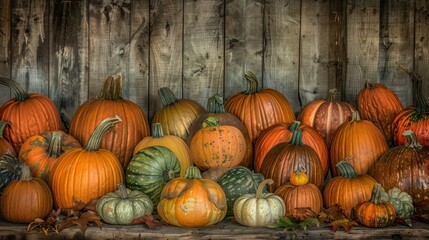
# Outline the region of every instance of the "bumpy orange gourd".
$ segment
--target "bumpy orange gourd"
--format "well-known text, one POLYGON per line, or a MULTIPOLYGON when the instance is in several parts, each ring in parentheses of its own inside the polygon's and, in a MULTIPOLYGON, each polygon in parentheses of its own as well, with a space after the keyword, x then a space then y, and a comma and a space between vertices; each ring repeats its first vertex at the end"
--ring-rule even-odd
POLYGON ((5 188, 1 197, 0 204, 1 212, 5 220, 14 223, 29 223, 38 218, 44 219, 52 211, 53 201, 52 193, 47 183, 43 180, 39 178, 33 178, 31 175, 31 171, 27 165, 23 164, 22 169, 22 175, 20 179, 12 182, 5 188))
POLYGON ((225 193, 217 183, 211 180, 201 178, 200 170, 195 165, 188 168, 184 177, 177 178, 173 179, 166 184, 162 191, 160 201, 157 207, 158 212, 162 219, 169 224, 181 227, 203 227, 213 225, 221 221, 226 216, 227 210, 227 202, 225 193))
POLYGON ((22 146, 19 153, 19 158, 29 166, 31 170, 34 177, 41 178, 48 182, 50 173, 53 166, 57 161, 60 156, 65 152, 71 149, 81 147, 80 143, 72 136, 62 131, 58 130, 34 135, 26 140, 22 146))
POLYGON ((17 154, 12 144, 3 137, 3 132, 5 127, 8 123, 0 120, 0 155, 7 154, 14 155, 16 158, 17 154))
POLYGON ((97 126, 86 145, 82 148, 75 148, 68 151, 61 155, 52 169, 50 176, 49 181, 54 197, 55 206, 64 210, 69 209, 75 206, 75 199, 87 203, 92 200, 114 191, 119 183, 123 183, 124 179, 124 173, 121 164, 116 156, 108 150, 104 149, 100 149, 100 142, 104 133, 113 128, 113 126, 121 121, 120 117, 116 116, 106 118, 97 126))
POLYGON ((225 105, 225 110, 235 115, 243 122, 247 129, 250 137, 253 143, 255 142, 261 132, 265 129, 277 123, 286 122, 290 122, 295 120, 295 114, 289 100, 280 92, 274 89, 266 88, 258 89, 258 82, 255 75, 249 71, 244 76, 248 83, 246 91, 236 93, 227 99, 225 105))
POLYGON ((230 167, 238 166, 245 156, 246 152, 246 141, 241 131, 236 127, 228 125, 221 125, 217 119, 213 117, 209 117, 203 122, 203 126, 194 136, 190 145, 190 152, 195 165, 204 172, 211 167, 219 166, 230 167))
POLYGON ((149 123, 142 109, 135 103, 129 100, 122 98, 122 77, 119 75, 115 76, 108 76, 105 81, 98 98, 89 100, 80 105, 73 116, 70 126, 70 134, 73 136, 83 145, 87 144, 95 128, 101 121, 107 117, 117 115, 122 119, 121 124, 116 127, 114 131, 105 134, 101 140, 100 148, 113 152, 120 162, 123 168, 125 169, 132 157, 133 151, 137 143, 145 137, 150 135, 149 123))
POLYGON ((393 144, 393 134, 391 125, 396 115, 403 110, 403 106, 398 97, 392 90, 388 88, 384 85, 379 83, 374 83, 369 80, 367 80, 363 89, 360 90, 357 101, 358 105, 358 110, 362 118, 362 119, 371 121, 381 130, 385 137, 388 144, 391 145, 393 144))
POLYGON ((61 124, 60 115, 53 101, 47 96, 35 93, 28 93, 15 81, 0 76, 0 84, 5 85, 11 88, 15 94, 15 98, 9 100, 0 107, 0 119, 9 123, 5 128, 3 134, 4 138, 12 144, 17 154, 19 151, 21 146, 27 138, 40 133, 61 129, 61 124))

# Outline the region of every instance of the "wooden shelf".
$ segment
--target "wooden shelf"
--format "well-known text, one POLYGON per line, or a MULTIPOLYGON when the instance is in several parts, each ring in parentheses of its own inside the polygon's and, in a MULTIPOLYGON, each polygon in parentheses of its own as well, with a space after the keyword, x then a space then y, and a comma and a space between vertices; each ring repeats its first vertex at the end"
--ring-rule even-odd
POLYGON ((301 230, 296 232, 286 231, 282 229, 258 228, 245 227, 237 223, 233 217, 228 217, 221 222, 213 226, 202 228, 182 228, 168 225, 164 225, 152 230, 143 225, 121 226, 123 225, 111 225, 105 224, 100 228, 95 225, 88 228, 84 235, 77 226, 70 227, 62 231, 58 234, 54 232, 50 232, 46 237, 43 232, 37 230, 27 231, 27 224, 12 224, 0 219, 0 239, 95 239, 99 240, 104 239, 312 239, 310 240, 319 239, 429 239, 429 225, 421 222, 414 221, 412 228, 402 225, 398 225, 386 228, 368 228, 361 226, 352 228, 350 232, 346 233, 341 229, 336 232, 325 226, 315 227, 311 227, 305 231, 301 230))

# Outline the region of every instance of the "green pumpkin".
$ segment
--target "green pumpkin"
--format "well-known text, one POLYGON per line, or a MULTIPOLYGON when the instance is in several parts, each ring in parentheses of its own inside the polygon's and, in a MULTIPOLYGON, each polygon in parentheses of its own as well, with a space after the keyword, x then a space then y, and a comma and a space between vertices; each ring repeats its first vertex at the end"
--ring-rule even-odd
POLYGON ((388 192, 384 192, 384 194, 382 194, 382 200, 384 201, 388 201, 394 206, 396 213, 400 218, 407 219, 411 218, 414 212, 413 200, 411 196, 407 192, 403 191, 396 187, 392 187, 388 192))
POLYGON ((21 177, 22 171, 22 167, 24 163, 14 156, 9 154, 4 154, 0 156, 0 193, 2 193, 4 189, 8 184, 14 180, 20 179, 21 177))
POLYGON ((181 169, 181 164, 173 152, 166 147, 160 146, 152 146, 140 150, 133 156, 126 169, 126 186, 132 190, 139 190, 146 194, 152 201, 155 207, 160 200, 161 191, 170 180, 179 176, 181 169))
MULTIPOLYGON (((262 174, 253 172, 249 168, 242 166, 236 166, 229 169, 223 174, 218 178, 217 182, 222 188, 226 195, 228 208, 227 215, 233 215, 234 213, 233 209, 236 199, 245 194, 255 194, 258 187, 260 183, 264 180, 264 176, 262 174)), ((264 188, 264 192, 268 191, 264 188)))
POLYGON ((105 222, 111 224, 131 224, 133 220, 142 216, 148 215, 152 214, 154 208, 153 204, 151 200, 147 195, 140 191, 127 189, 124 184, 119 184, 117 192, 111 192, 101 197, 97 202, 96 211, 105 222))

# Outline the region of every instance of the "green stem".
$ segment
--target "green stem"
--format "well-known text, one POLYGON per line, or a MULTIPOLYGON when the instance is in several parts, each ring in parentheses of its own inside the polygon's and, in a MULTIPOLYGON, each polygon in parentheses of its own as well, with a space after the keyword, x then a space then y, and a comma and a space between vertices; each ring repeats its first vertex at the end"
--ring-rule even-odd
POLYGON ((223 97, 219 94, 216 94, 214 95, 208 99, 207 107, 207 111, 210 113, 225 113, 223 97))
POLYGON ((0 138, 3 138, 3 133, 5 128, 9 123, 5 121, 0 120, 0 138))
POLYGON ((269 185, 274 183, 275 182, 271 179, 266 179, 264 180, 259 184, 256 192, 255 197, 258 199, 262 198, 263 191, 266 185, 269 184, 269 185))
POLYGON ((32 174, 30 168, 27 164, 22 164, 21 169, 21 176, 20 180, 23 181, 31 181, 33 179, 32 174))
POLYGON ((248 83, 247 88, 247 90, 243 93, 246 94, 253 94, 257 92, 258 90, 258 82, 256 77, 253 72, 249 71, 247 71, 244 76, 248 83))
POLYGON ((162 107, 166 107, 173 104, 177 102, 178 100, 172 91, 167 87, 163 87, 158 90, 158 95, 159 95, 162 106, 162 107))
POLYGON ((340 174, 340 176, 347 178, 353 178, 357 177, 357 174, 352 164, 345 160, 342 160, 336 164, 336 166, 340 174))
POLYGON ((163 131, 162 124, 157 122, 158 123, 153 123, 152 126, 152 137, 155 138, 160 138, 164 137, 163 131))
POLYGON ((221 126, 221 124, 219 120, 214 117, 208 117, 203 121, 202 126, 203 128, 215 126, 221 126))
POLYGON ((108 76, 104 82, 104 85, 98 97, 98 98, 108 100, 115 100, 122 99, 122 78, 121 74, 116 76, 108 76))
POLYGON ((370 80, 368 80, 370 79, 366 80, 364 87, 370 89, 375 89, 375 87, 374 83, 370 80))
POLYGON ((336 97, 337 93, 338 92, 336 88, 332 88, 334 89, 329 89, 326 99, 326 101, 330 102, 334 102, 336 101, 336 97))
POLYGON ((298 128, 296 128, 296 129, 292 131, 292 138, 290 142, 289 142, 290 144, 299 145, 303 145, 302 140, 302 131, 298 128))
POLYGON ((189 179, 200 179, 202 178, 201 173, 199 168, 195 166, 190 166, 186 169, 185 173, 184 178, 189 179))
POLYGON ((362 121, 360 115, 358 111, 353 111, 352 114, 350 122, 357 121, 362 121))
POLYGON ((121 119, 116 115, 113 117, 109 117, 103 120, 96 128, 89 139, 87 144, 84 148, 84 150, 89 151, 97 151, 99 150, 99 146, 101 142, 103 135, 115 125, 120 122, 121 122, 121 119))
POLYGON ((374 188, 373 186, 370 202, 371 202, 375 204, 377 204, 381 202, 381 193, 382 188, 381 184, 377 183, 375 183, 374 188))
POLYGON ((122 183, 121 183, 117 185, 117 188, 120 194, 121 199, 127 199, 128 197, 127 189, 126 188, 124 184, 122 183))
POLYGON ((298 130, 301 123, 300 121, 294 121, 290 123, 288 129, 288 130, 292 132, 296 130, 297 128, 298 130))
POLYGON ((0 77, 0 84, 8 87, 11 88, 14 93, 17 102, 18 101, 23 101, 29 98, 29 96, 27 92, 18 84, 18 82, 10 80, 10 79, 4 77, 0 77))
POLYGON ((62 148, 63 134, 59 132, 52 132, 50 141, 48 149, 48 156, 51 158, 58 158, 61 156, 62 152, 62 148))

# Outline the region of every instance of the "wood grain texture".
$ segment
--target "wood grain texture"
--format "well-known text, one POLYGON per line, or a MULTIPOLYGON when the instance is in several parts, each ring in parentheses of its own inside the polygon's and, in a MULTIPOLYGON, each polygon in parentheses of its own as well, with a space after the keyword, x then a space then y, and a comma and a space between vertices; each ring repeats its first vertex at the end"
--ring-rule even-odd
POLYGON ((353 0, 347 0, 347 53, 348 59, 346 85, 346 101, 356 106, 356 102, 358 93, 363 86, 365 81, 369 79, 375 82, 379 82, 379 72, 378 68, 379 56, 380 20, 380 1, 353 0))
POLYGON ((300 49, 301 7, 301 1, 265 0, 264 39, 265 44, 264 61, 264 68, 263 79, 259 79, 260 86, 276 89, 285 95, 294 108, 295 113, 300 110, 301 106, 298 94, 299 70, 300 57, 299 53, 300 49))
MULTIPOLYGON (((184 0, 184 7, 183 68, 183 96, 177 95, 178 98, 185 98, 195 100, 203 106, 207 106, 207 99, 217 93, 223 95, 224 73, 224 0, 202 0, 198 1, 190 0, 184 0)), ((176 88, 174 93, 179 94, 176 88)))
POLYGON ((415 65, 414 71, 422 76, 423 82, 422 84, 423 88, 423 93, 425 97, 427 102, 429 103, 429 70, 428 72, 429 64, 429 0, 416 0, 415 9, 415 47, 414 51, 415 55, 414 57, 415 65))
MULTIPOLYGON (((11 68, 10 50, 11 32, 11 7, 10 0, 0 0, 0 76, 3 77, 10 78, 11 68)), ((10 89, 6 86, 0 85, 0 106, 4 104, 8 100, 12 97, 10 89)))
POLYGON ((163 87, 168 87, 178 96, 182 96, 182 81, 183 71, 182 67, 183 51, 183 2, 175 0, 160 0, 151 2, 151 13, 150 56, 150 93, 149 98, 151 99, 149 108, 150 116, 152 116, 162 108, 158 94, 158 90, 163 87))
POLYGON ((262 80, 263 66, 263 53, 264 47, 263 36, 264 6, 263 1, 259 0, 226 0, 225 23, 225 74, 224 97, 227 98, 238 92, 246 90, 247 81, 243 78, 246 71, 252 71, 258 79, 262 80))

